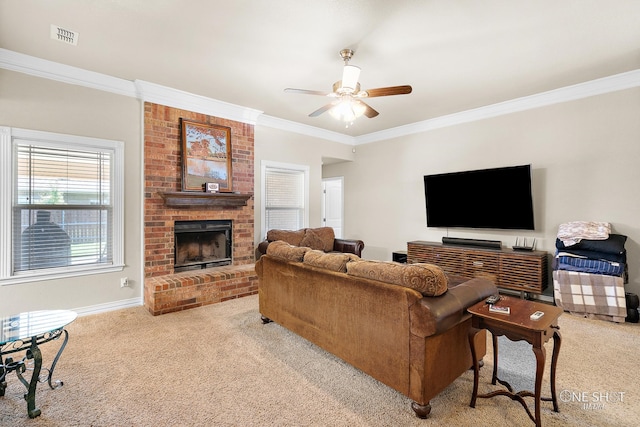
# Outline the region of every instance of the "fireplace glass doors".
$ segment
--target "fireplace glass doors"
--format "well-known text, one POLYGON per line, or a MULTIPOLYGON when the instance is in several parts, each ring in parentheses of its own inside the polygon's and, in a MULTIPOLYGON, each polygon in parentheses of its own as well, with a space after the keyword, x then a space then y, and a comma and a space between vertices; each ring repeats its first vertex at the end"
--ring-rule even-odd
POLYGON ((230 265, 232 261, 232 220, 201 220, 199 221, 176 221, 174 227, 175 256, 174 267, 175 272, 226 265, 230 265))

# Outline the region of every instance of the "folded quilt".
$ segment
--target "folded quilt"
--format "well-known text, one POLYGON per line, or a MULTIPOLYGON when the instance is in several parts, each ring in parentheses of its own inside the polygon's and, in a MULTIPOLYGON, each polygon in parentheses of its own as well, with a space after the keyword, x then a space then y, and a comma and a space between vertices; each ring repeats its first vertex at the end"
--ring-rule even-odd
POLYGON ((587 250, 597 252, 601 252, 613 254, 622 254, 625 250, 625 245, 627 238, 627 236, 619 234, 610 234, 608 239, 600 240, 583 239, 578 243, 571 245, 565 245, 563 241, 559 239, 556 239, 556 248, 560 250, 569 249, 587 250))
POLYGON ((553 272, 554 290, 554 297, 557 305, 570 312, 612 316, 615 321, 623 321, 627 315, 624 285, 621 277, 558 270, 553 272))
POLYGON ((571 256, 604 261, 623 263, 627 263, 627 255, 625 250, 622 254, 614 254, 605 252, 601 252, 568 248, 561 251, 559 249, 557 252, 567 256, 571 256))
POLYGON ((611 275, 616 276, 622 276, 625 272, 626 267, 625 263, 613 262, 602 260, 584 258, 573 256, 560 252, 556 257, 555 269, 559 270, 578 271, 587 273, 611 275))
POLYGON ((574 221, 560 224, 557 235, 558 239, 562 240, 564 244, 568 246, 573 245, 579 242, 583 239, 600 240, 604 240, 608 238, 611 231, 610 224, 606 222, 584 221, 574 221))

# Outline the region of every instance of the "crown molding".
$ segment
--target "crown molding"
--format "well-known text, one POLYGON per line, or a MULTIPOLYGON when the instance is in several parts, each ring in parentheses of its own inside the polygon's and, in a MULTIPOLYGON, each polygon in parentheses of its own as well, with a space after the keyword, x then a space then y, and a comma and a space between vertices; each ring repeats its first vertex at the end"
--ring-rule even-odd
POLYGON ((314 137, 332 141, 349 145, 355 145, 356 142, 356 138, 348 135, 336 132, 283 119, 263 114, 264 115, 259 116, 257 124, 259 125, 287 131, 314 137))
POLYGON ((632 88, 640 86, 640 69, 614 75, 545 92, 443 116, 356 137, 266 115, 261 111, 240 106, 140 80, 130 81, 42 59, 0 48, 0 68, 6 69, 61 82, 83 86, 173 107, 202 113, 250 124, 256 124, 350 145, 358 145, 406 136, 441 128, 485 119, 527 110, 632 88))
POLYGON ((542 107, 632 88, 640 86, 640 69, 586 82, 515 99, 439 117, 356 137, 356 145, 391 139, 441 128, 491 118, 508 114, 542 107))
POLYGON ((136 97, 136 91, 133 82, 99 73, 86 70, 46 60, 0 48, 0 68, 6 69, 34 76, 70 84, 78 85, 121 95, 132 97, 136 97))
POLYGON ((156 103, 172 107, 201 113, 249 124, 255 125, 258 118, 264 112, 257 110, 248 108, 179 90, 140 80, 135 80, 134 82, 136 89, 137 97, 143 101, 156 103))
POLYGON ((9 70, 65 83, 77 85, 139 99, 143 101, 154 102, 173 107, 215 116, 250 124, 255 124, 261 111, 256 110, 189 93, 140 80, 131 81, 46 60, 0 48, 0 67, 9 70))

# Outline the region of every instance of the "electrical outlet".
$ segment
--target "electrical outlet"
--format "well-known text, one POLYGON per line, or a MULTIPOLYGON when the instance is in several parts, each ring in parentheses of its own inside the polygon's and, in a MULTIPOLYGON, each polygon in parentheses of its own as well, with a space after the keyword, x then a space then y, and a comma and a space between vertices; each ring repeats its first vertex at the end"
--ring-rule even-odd
POLYGON ((129 287, 129 282, 127 277, 122 277, 124 278, 120 278, 120 284, 121 288, 124 287, 129 287))

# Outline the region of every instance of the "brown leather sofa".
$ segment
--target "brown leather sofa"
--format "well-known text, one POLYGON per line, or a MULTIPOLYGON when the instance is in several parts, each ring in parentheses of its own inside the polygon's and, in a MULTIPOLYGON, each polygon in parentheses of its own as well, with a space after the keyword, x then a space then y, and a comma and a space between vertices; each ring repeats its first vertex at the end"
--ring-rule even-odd
POLYGON ((349 239, 341 239, 335 238, 334 230, 330 227, 322 227, 318 228, 306 228, 294 231, 284 230, 271 230, 267 232, 266 240, 259 243, 256 252, 256 260, 266 253, 269 243, 280 240, 295 246, 304 246, 319 250, 326 252, 334 252, 351 253, 360 257, 365 246, 363 240, 349 239))
MULTIPOLYGON (((430 400, 472 366, 468 337, 470 318, 466 308, 498 291, 493 283, 485 279, 455 279, 447 277, 438 267, 427 264, 405 264, 363 260, 352 254, 325 253, 304 247, 295 247, 279 240, 270 244, 265 255, 256 262, 256 271, 259 278, 259 310, 265 323, 273 321, 317 345, 413 400, 412 407, 418 417, 426 418, 431 410, 430 400)), ((486 335, 482 332, 476 336, 479 361, 486 354, 486 335)))

